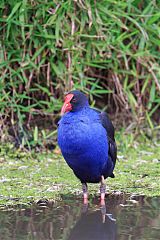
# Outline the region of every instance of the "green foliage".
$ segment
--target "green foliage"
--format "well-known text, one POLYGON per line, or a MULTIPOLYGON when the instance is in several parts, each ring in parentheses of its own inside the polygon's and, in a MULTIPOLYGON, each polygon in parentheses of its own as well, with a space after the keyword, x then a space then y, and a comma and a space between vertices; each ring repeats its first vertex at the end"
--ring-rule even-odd
MULTIPOLYGON (((98 1, 60 1, 46 0, 45 2, 40 0, 35 1, 27 0, 20 1, 6 0, 1 1, 0 16, 0 33, 1 37, 0 42, 1 49, 0 54, 0 69, 1 73, 0 82, 0 106, 1 112, 0 119, 3 130, 9 121, 13 126, 17 120, 20 125, 26 123, 30 126, 32 119, 40 115, 49 115, 59 112, 62 97, 64 92, 74 88, 81 89, 89 94, 92 101, 94 95, 98 97, 105 94, 108 104, 108 109, 111 113, 116 112, 120 112, 131 113, 138 123, 145 118, 148 122, 151 128, 154 127, 152 119, 153 114, 159 109, 160 103, 160 57, 159 53, 160 43, 159 33, 160 3, 157 1, 112 1, 108 0, 98 1)), ((37 139, 38 130, 34 130, 33 136, 37 139)), ((104 102, 101 106, 105 107, 104 102)))

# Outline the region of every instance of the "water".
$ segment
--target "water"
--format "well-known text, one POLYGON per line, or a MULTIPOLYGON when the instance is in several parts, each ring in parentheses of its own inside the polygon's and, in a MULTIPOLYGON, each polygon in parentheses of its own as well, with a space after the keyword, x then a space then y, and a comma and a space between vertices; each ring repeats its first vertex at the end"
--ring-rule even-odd
POLYGON ((160 239, 160 198, 147 198, 140 196, 113 195, 111 196, 107 196, 106 201, 106 205, 100 205, 98 198, 94 198, 90 200, 88 205, 83 205, 81 198, 78 198, 66 196, 62 196, 61 200, 57 202, 43 200, 38 202, 38 204, 33 204, 30 206, 25 206, 20 205, 13 208, 7 208, 1 207, 0 212, 0 240, 21 240, 25 239, 29 240, 33 239, 38 240, 57 240, 61 239, 66 240, 116 240, 152 240, 152 239, 156 240, 160 239))

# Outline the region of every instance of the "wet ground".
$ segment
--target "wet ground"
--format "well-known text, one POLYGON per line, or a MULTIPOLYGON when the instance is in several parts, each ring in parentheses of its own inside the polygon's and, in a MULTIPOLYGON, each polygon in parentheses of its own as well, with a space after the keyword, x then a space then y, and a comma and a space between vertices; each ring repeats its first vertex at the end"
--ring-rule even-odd
POLYGON ((83 199, 70 196, 61 196, 61 199, 57 202, 44 200, 40 200, 37 204, 35 203, 28 205, 19 205, 15 207, 7 207, 1 206, 0 211, 0 240, 11 240, 9 239, 21 240, 25 239, 29 240, 33 239, 40 240, 104 240, 129 240, 152 240, 152 239, 156 240, 160 239, 160 197, 148 198, 141 196, 132 195, 132 196, 120 194, 114 194, 106 197, 105 204, 100 205, 98 197, 90 199, 88 205, 83 205, 82 200, 83 199))

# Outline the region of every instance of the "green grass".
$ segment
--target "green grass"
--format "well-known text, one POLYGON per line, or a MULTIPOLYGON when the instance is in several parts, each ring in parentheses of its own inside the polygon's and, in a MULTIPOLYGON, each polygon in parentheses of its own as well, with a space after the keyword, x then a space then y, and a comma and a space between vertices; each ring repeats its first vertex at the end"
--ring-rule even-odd
MULTIPOLYGON (((21 152, 13 149, 11 145, 6 146, 1 146, 0 159, 0 189, 1 187, 0 200, 0 204, 14 204, 18 202, 25 203, 32 201, 36 201, 42 198, 58 199, 63 194, 80 194, 81 190, 81 185, 61 156, 54 151, 53 153, 42 153, 32 154, 32 156, 28 153, 21 152)), ((140 138, 139 141, 134 140, 130 135, 121 135, 119 132, 117 135, 119 160, 116 165, 115 172, 116 179, 107 178, 106 182, 107 186, 107 190, 110 194, 115 191, 120 191, 132 194, 143 194, 147 196, 160 196, 160 164, 159 160, 160 152, 160 143, 153 141, 150 142, 140 138)), ((89 184, 90 193, 94 195, 98 193, 99 185, 97 184, 89 184)))
MULTIPOLYGON (((112 180, 111 187, 115 184, 115 188, 125 192, 143 194, 149 196, 155 196, 160 195, 160 186, 159 188, 160 180, 160 142, 158 143, 153 140, 145 142, 144 139, 139 139, 139 141, 133 141, 132 139, 130 144, 122 150, 120 149, 119 156, 119 160, 117 163, 115 172, 116 178, 112 180)), ((127 138, 127 136, 123 136, 125 137, 120 141, 123 148, 123 139, 127 138)))

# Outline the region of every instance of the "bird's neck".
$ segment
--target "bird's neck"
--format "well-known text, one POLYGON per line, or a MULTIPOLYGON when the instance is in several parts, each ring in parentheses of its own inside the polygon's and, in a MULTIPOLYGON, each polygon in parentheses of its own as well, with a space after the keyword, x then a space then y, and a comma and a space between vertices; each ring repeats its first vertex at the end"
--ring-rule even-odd
POLYGON ((83 107, 84 108, 78 110, 78 111, 73 112, 73 111, 67 113, 62 117, 60 121, 61 123, 74 124, 80 121, 82 121, 88 123, 94 123, 98 121, 99 122, 100 120, 99 115, 88 106, 87 106, 83 107))
POLYGON ((89 111, 90 107, 89 105, 85 105, 85 106, 77 108, 78 109, 72 111, 70 112, 76 114, 80 114, 87 113, 89 111))
POLYGON ((76 106, 77 105, 74 106, 71 112, 74 112, 75 113, 80 111, 84 111, 89 108, 90 108, 89 103, 87 102, 80 104, 76 106))

